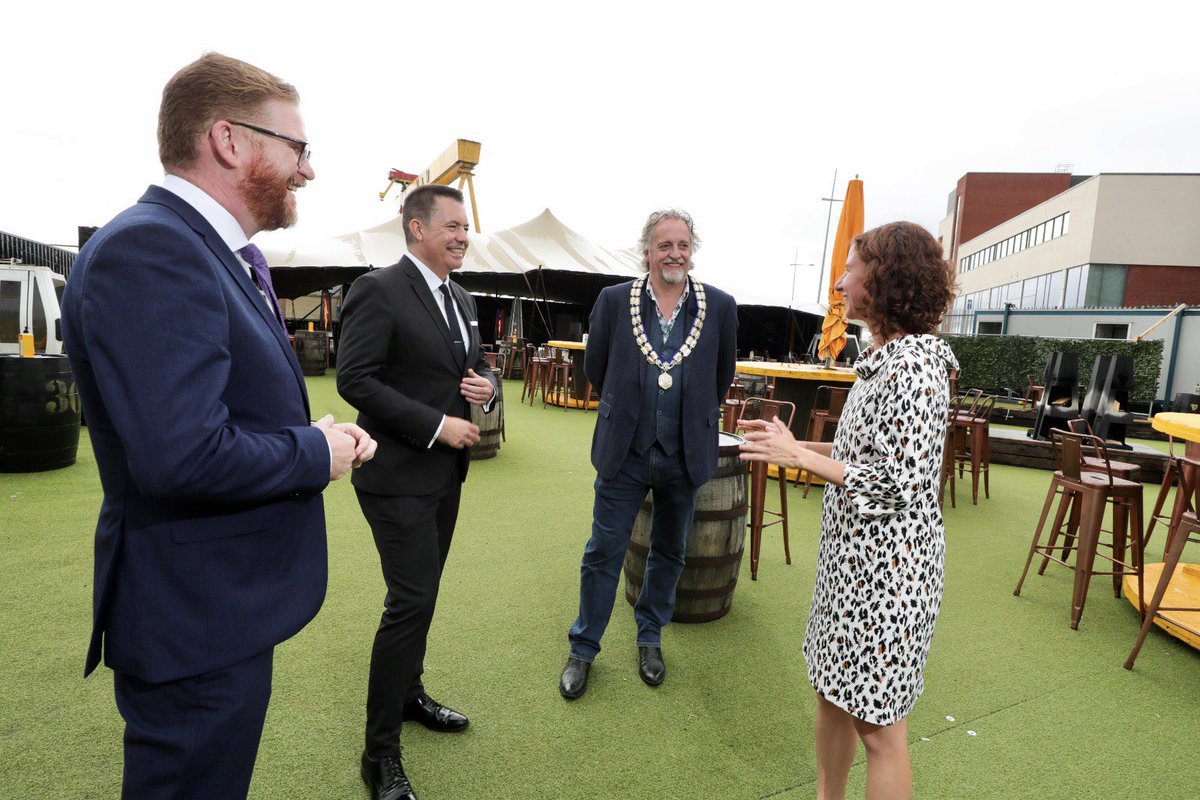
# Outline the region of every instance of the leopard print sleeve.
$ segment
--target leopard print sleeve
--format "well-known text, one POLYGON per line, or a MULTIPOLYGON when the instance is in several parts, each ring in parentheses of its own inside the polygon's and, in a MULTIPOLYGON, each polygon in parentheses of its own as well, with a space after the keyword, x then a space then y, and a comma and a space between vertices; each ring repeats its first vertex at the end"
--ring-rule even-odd
POLYGON ((890 358, 870 387, 863 385, 855 417, 842 419, 851 430, 844 477, 845 493, 863 517, 880 517, 896 514, 915 506, 923 507, 936 502, 944 444, 948 402, 945 364, 933 354, 908 349, 890 358))

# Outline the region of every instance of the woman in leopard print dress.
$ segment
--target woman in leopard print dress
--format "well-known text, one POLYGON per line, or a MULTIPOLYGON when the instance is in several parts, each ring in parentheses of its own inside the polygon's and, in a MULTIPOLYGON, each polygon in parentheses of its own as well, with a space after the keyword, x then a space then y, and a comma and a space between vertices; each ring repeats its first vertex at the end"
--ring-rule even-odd
POLYGON ((899 221, 856 236, 838 289, 844 293, 848 317, 867 323, 877 343, 854 364, 858 379, 851 390, 833 443, 797 442, 779 419, 758 424, 743 447, 743 458, 807 469, 826 480, 815 587, 804 644, 809 679, 817 693, 816 740, 819 798, 844 798, 846 779, 860 739, 867 753, 867 796, 904 798, 912 795, 905 720, 923 689, 923 672, 942 596, 944 577, 944 531, 938 496, 948 410, 948 370, 958 366, 947 344, 933 335, 953 298, 954 278, 937 241, 920 226, 899 221))

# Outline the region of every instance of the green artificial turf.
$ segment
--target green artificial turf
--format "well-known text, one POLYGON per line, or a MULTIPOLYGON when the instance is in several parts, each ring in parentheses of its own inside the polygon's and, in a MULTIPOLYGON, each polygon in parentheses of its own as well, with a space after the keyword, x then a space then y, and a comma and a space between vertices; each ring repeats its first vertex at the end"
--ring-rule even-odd
MULTIPOLYGON (((470 729, 448 736, 410 725, 403 734, 408 772, 421 798, 801 798, 814 796, 813 700, 800 650, 814 570, 821 491, 790 493, 792 566, 785 565, 779 527, 766 531, 758 581, 751 582, 746 558, 730 615, 714 623, 670 626, 663 637, 669 678, 655 690, 638 680, 631 609, 620 597, 585 697, 569 704, 556 691, 578 598, 578 562, 589 531, 593 472, 587 458, 594 415, 518 404, 520 382, 509 382, 506 438, 496 459, 473 463, 429 641, 425 684, 436 698, 471 715, 470 729)), ((1058 566, 1028 579, 1022 598, 1012 594, 1048 483, 1046 472, 995 465, 990 498, 973 507, 960 489, 958 509, 947 509, 947 585, 922 697, 908 721, 917 798, 1180 798, 1197 796, 1195 731, 1200 718, 1200 653, 1155 629, 1132 673, 1121 668, 1139 628, 1128 602, 1113 598, 1108 577, 1096 577, 1079 631, 1069 629, 1070 572, 1058 566)), ((111 673, 103 668, 85 682, 81 676, 91 612, 91 537, 101 493, 86 434, 75 467, 42 474, 0 475, 0 572, 5 590, 0 597, 0 796, 19 798, 106 798, 118 795, 121 772, 121 721, 113 704, 111 673)), ((330 563, 328 598, 316 620, 276 651, 274 688, 251 797, 365 798, 358 774, 369 653, 384 593, 377 555, 347 480, 326 491, 330 563)), ((353 418, 328 377, 309 379, 314 414, 353 418)), ((851 796, 861 796, 865 771, 861 751, 851 776, 851 796)), ((1157 533, 1149 560, 1158 559, 1163 537, 1157 533)))

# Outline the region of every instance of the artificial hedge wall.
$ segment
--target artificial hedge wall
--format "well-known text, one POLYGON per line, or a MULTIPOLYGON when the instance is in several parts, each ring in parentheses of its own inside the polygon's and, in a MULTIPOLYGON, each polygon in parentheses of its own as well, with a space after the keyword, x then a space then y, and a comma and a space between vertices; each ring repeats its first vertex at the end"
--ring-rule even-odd
POLYGON ((1022 396, 1028 384, 1027 376, 1032 374, 1037 385, 1042 382, 1049 356, 1055 352, 1075 352, 1079 357, 1080 383, 1086 386, 1090 379, 1095 357, 1101 355, 1128 355, 1134 358, 1134 386, 1130 402, 1148 402, 1158 397, 1158 381, 1162 363, 1164 344, 1162 340, 1127 341, 1094 339, 1067 339, 1012 335, 994 336, 943 335, 960 363, 959 386, 994 390, 1006 388, 1022 396))

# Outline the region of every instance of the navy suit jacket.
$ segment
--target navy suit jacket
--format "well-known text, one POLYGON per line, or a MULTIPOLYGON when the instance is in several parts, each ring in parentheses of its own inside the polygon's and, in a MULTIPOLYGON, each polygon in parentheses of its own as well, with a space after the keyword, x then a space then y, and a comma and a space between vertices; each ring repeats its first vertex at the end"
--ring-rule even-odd
MULTIPOLYGON (((599 388, 600 399, 591 455, 593 465, 606 480, 614 476, 625 459, 632 443, 642 406, 642 389, 646 360, 634 340, 629 304, 632 281, 603 289, 590 314, 588 343, 585 354, 585 372, 592 385, 599 388)), ((705 283, 707 305, 705 322, 695 349, 682 363, 682 446, 688 477, 695 486, 707 482, 716 470, 721 404, 736 371, 737 309, 732 296, 705 283)), ((686 333, 691 327, 697 311, 695 292, 691 292, 676 326, 682 324, 686 333)), ((648 291, 643 292, 642 315, 644 325, 659 324, 648 291)))
POLYGON ((64 292, 63 333, 92 441, 104 495, 95 534, 93 629, 85 670, 88 675, 99 661, 102 643, 107 666, 155 683, 195 675, 237 663, 292 636, 315 615, 324 598, 327 567, 322 490, 329 480, 330 453, 322 432, 311 426, 304 380, 285 334, 240 263, 204 218, 182 199, 161 187, 151 187, 140 200, 98 231, 78 255, 64 292))

